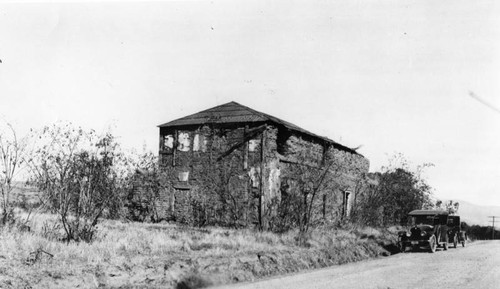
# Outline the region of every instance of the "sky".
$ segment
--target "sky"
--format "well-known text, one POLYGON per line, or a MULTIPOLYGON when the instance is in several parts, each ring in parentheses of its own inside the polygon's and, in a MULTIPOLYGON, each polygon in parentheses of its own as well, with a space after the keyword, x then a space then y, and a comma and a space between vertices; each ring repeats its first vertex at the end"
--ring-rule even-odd
POLYGON ((218 105, 233 101, 275 116, 350 147, 362 146, 358 151, 370 160, 370 171, 379 171, 395 153, 402 153, 414 165, 434 163, 424 174, 436 198, 459 199, 481 205, 500 206, 500 25, 500 4, 496 1, 416 1, 397 0, 381 1, 135 1, 46 2, 40 1, 0 2, 0 117, 12 123, 19 134, 60 121, 70 121, 76 125, 103 131, 112 130, 124 148, 158 150, 158 125, 218 105))

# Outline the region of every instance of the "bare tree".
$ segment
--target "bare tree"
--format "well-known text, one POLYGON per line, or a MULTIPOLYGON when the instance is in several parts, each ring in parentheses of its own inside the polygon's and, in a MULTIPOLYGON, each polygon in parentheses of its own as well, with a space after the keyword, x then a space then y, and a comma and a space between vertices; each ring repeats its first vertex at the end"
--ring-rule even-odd
POLYGON ((118 153, 117 146, 112 135, 108 134, 99 137, 93 130, 87 131, 80 128, 76 128, 69 124, 63 124, 45 128, 40 134, 38 148, 33 154, 30 160, 31 180, 43 193, 43 198, 45 206, 58 215, 66 234, 66 241, 91 241, 94 235, 96 226, 99 219, 110 206, 113 201, 120 198, 115 198, 117 177, 113 165, 118 153))
POLYGON ((299 243, 302 244, 307 240, 307 234, 312 227, 325 220, 324 213, 322 214, 324 204, 319 197, 323 195, 326 196, 341 189, 341 185, 338 181, 341 175, 345 169, 334 156, 327 156, 322 160, 312 161, 307 152, 301 152, 295 157, 295 161, 289 164, 283 174, 282 191, 280 203, 278 206, 278 215, 274 222, 273 227, 279 230, 285 231, 292 228, 299 228, 299 243))
POLYGON ((3 226, 14 219, 12 203, 11 202, 11 196, 13 189, 13 181, 19 171, 20 167, 24 161, 24 156, 26 149, 26 138, 18 139, 16 132, 12 125, 9 123, 3 123, 0 133, 0 178, 1 206, 2 212, 1 223, 3 226))

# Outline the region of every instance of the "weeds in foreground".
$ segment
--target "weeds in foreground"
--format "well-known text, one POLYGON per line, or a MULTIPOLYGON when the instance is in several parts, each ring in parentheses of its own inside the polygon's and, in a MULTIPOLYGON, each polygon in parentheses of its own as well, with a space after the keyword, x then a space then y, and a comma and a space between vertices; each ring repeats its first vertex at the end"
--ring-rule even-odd
POLYGON ((73 242, 67 243, 60 241, 64 233, 57 225, 57 216, 46 214, 40 214, 30 220, 30 231, 20 231, 16 227, 0 229, 0 273, 0 288, 18 288, 30 283, 33 288, 93 288, 97 279, 104 287, 120 287, 135 286, 171 288, 199 288, 214 284, 253 280, 267 276, 286 273, 355 261, 389 253, 382 246, 390 243, 389 233, 370 228, 351 228, 337 229, 324 227, 311 230, 304 246, 298 246, 297 241, 298 230, 280 234, 256 231, 248 229, 238 230, 219 228, 207 228, 201 229, 165 224, 124 223, 119 221, 108 220, 100 223, 93 243, 73 242), (13 284, 9 287, 1 280, 7 280, 13 284))

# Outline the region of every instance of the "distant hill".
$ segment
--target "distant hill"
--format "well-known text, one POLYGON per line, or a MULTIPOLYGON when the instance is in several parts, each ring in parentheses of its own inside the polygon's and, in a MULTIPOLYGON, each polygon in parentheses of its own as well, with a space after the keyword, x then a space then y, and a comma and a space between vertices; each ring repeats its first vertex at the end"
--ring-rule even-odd
MULTIPOLYGON (((472 225, 491 226, 490 220, 492 219, 487 216, 500 216, 500 206, 484 206, 472 204, 472 203, 460 200, 453 200, 459 202, 459 209, 457 214, 461 216, 461 220, 466 222, 467 224, 472 225)), ((495 227, 500 228, 500 219, 499 217, 498 227, 495 223, 495 227)))

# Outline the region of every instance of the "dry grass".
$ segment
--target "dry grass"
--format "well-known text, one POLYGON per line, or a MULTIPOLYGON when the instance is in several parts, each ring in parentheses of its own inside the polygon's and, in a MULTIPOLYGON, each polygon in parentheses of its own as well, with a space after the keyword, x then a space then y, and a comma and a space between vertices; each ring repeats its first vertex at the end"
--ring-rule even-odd
POLYGON ((386 254, 383 245, 392 243, 393 239, 382 237, 389 233, 372 229, 342 230, 335 230, 328 228, 317 229, 312 232, 306 246, 297 246, 296 242, 297 232, 291 232, 281 235, 250 230, 234 230, 218 228, 208 228, 198 229, 166 224, 125 223, 117 221, 106 220, 100 224, 96 240, 92 243, 64 243, 57 240, 62 234, 55 224, 57 217, 45 214, 37 214, 30 223, 31 231, 21 231, 16 228, 3 228, 0 232, 0 288, 95 288, 99 287, 112 288, 197 288, 215 284, 252 280, 266 276, 287 273, 355 261, 386 254), (34 262, 25 263, 31 253, 40 250, 53 254, 53 258, 42 252, 34 262))

